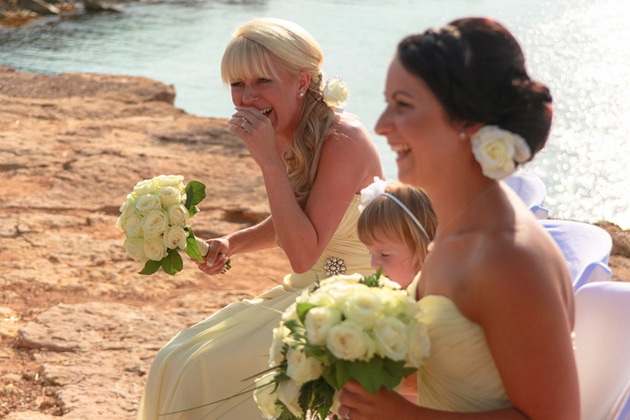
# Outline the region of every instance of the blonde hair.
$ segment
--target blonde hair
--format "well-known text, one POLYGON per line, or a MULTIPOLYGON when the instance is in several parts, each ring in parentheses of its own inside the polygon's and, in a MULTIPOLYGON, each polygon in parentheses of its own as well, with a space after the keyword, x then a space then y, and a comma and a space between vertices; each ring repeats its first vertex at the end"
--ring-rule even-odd
POLYGON ((385 195, 378 196, 364 207, 358 220, 358 237, 365 245, 372 245, 386 239, 403 243, 418 256, 418 262, 420 266, 426 257, 428 244, 434 237, 437 226, 437 217, 434 212, 431 202, 425 192, 419 188, 397 182, 393 182, 386 187, 385 191, 398 199, 412 212, 424 228, 428 237, 423 233, 409 215, 393 200, 385 195))
POLYGON ((290 75, 296 77, 304 71, 310 74, 311 78, 310 84, 303 101, 303 106, 294 137, 288 145, 283 155, 292 188, 299 204, 304 208, 315 179, 324 141, 332 134, 336 116, 333 110, 324 103, 322 97, 324 83, 321 68, 324 57, 323 52, 314 38, 305 30, 297 24, 280 19, 260 18, 248 22, 239 27, 233 35, 233 39, 228 43, 222 59, 221 70, 223 82, 227 84, 232 80, 273 76, 277 78, 272 65, 272 57, 278 60, 290 75))

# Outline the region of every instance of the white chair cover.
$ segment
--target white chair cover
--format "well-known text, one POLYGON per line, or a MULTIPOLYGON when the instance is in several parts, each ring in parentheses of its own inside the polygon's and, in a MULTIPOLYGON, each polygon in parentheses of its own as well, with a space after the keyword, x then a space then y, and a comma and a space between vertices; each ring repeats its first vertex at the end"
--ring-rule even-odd
POLYGON ((609 420, 630 420, 630 380, 626 386, 624 390, 613 407, 609 420))
POLYGON ((612 239, 606 231, 594 225, 573 221, 546 219, 540 221, 544 228, 553 238, 561 250, 570 272, 575 290, 590 282, 610 280, 611 272, 607 265, 612 246, 612 239))
POLYGON ((586 420, 609 420, 613 419, 626 420, 630 417, 630 408, 628 401, 630 378, 630 283, 613 281, 587 284, 576 291, 575 352, 579 378, 581 403, 581 419, 586 420))
POLYGON ((513 189, 526 205, 535 215, 539 219, 545 219, 548 215, 548 210, 542 206, 546 197, 546 188, 542 180, 537 176, 533 174, 518 170, 510 176, 504 179, 504 182, 513 189))

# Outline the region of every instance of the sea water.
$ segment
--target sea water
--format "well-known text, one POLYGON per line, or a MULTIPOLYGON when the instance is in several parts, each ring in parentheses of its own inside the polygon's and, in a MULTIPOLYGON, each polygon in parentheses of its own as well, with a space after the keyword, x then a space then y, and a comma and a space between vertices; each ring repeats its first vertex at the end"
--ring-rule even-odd
POLYGON ((346 110, 359 116, 371 132, 382 157, 388 178, 396 178, 395 158, 383 138, 373 133, 374 125, 384 106, 383 88, 387 66, 398 41, 405 35, 443 24, 455 18, 474 15, 493 17, 505 24, 522 43, 531 75, 549 85, 554 98, 554 125, 547 147, 525 169, 540 176, 548 187, 545 205, 553 217, 587 221, 608 220, 630 229, 630 51, 630 28, 626 18, 630 4, 625 0, 282 0, 220 1, 216 0, 180 0, 126 3, 122 14, 101 13, 37 19, 25 27, 14 29, 0 29, 0 65, 11 65, 22 71, 52 74, 67 72, 96 72, 147 76, 175 86, 177 94, 175 104, 191 114, 227 118, 233 111, 228 88, 221 83, 219 70, 222 51, 238 24, 255 17, 279 17, 297 22, 314 35, 325 52, 324 72, 329 75, 341 75, 352 93, 346 110))

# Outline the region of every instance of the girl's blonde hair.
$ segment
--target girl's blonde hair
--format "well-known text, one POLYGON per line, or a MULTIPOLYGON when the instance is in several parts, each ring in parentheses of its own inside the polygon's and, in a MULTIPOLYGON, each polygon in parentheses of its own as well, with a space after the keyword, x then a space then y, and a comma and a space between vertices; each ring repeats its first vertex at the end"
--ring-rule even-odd
POLYGON ((283 155, 291 185, 299 203, 304 208, 316 176, 323 143, 333 133, 333 126, 336 118, 333 110, 324 103, 322 94, 324 85, 321 68, 324 57, 323 52, 314 38, 305 30, 297 24, 280 19, 260 18, 247 22, 237 29, 225 50, 221 65, 222 79, 227 85, 230 81, 247 78, 270 77, 277 78, 272 65, 272 57, 278 60, 290 75, 297 77, 303 70, 311 75, 310 85, 305 95, 298 125, 294 137, 287 147, 283 155))
POLYGON ((437 217, 434 212, 431 202, 425 192, 420 188, 396 182, 392 182, 386 187, 385 192, 391 194, 399 200, 407 207, 423 226, 427 234, 426 236, 398 203, 385 195, 378 196, 364 207, 358 220, 358 237, 365 245, 373 245, 385 239, 400 242, 413 250, 414 254, 419 256, 418 261, 420 265, 426 257, 428 244, 433 240, 437 226, 437 217))

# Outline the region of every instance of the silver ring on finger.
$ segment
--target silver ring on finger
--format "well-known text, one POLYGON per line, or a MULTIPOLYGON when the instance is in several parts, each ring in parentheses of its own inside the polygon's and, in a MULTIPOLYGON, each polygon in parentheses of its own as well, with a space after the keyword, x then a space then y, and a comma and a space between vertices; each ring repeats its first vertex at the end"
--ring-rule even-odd
POLYGON ((243 122, 241 124, 241 128, 244 129, 245 129, 246 125, 247 127, 248 122, 249 121, 244 118, 243 119, 243 122))

